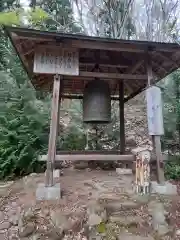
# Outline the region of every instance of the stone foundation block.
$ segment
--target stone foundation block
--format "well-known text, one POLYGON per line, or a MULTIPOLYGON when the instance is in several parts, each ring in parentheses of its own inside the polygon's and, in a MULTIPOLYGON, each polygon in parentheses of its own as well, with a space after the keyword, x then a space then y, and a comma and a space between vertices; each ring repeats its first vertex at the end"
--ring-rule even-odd
POLYGON ((44 183, 40 183, 39 185, 38 183, 38 186, 36 190, 36 200, 41 200, 39 201, 46 200, 57 200, 61 198, 61 190, 60 183, 58 183, 54 185, 51 187, 46 187, 44 183))
POLYGON ((158 184, 156 181, 152 181, 151 184, 151 193, 157 193, 165 195, 177 195, 177 186, 170 183, 171 182, 166 182, 162 184, 158 184))
POLYGON ((116 168, 116 173, 119 175, 127 175, 132 174, 132 169, 118 168, 116 168))

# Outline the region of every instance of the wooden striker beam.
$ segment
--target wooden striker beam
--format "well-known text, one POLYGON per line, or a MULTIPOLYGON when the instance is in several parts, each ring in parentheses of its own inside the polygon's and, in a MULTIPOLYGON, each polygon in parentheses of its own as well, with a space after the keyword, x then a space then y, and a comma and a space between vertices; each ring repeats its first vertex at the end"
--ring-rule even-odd
MULTIPOLYGON (((63 160, 70 161, 105 161, 127 161, 133 162, 135 159, 135 155, 128 155, 110 154, 77 154, 73 154, 73 151, 72 154, 64 154, 56 155, 55 157, 55 161, 65 161, 63 160)), ((38 160, 43 162, 47 160, 47 155, 41 155, 43 156, 39 156, 38 160)))
POLYGON ((51 118, 50 129, 49 139, 48 150, 47 165, 46 178, 46 186, 52 186, 53 184, 53 175, 54 163, 56 152, 56 146, 57 132, 59 120, 59 114, 60 96, 60 77, 59 75, 55 75, 54 78, 53 94, 52 101, 51 118))

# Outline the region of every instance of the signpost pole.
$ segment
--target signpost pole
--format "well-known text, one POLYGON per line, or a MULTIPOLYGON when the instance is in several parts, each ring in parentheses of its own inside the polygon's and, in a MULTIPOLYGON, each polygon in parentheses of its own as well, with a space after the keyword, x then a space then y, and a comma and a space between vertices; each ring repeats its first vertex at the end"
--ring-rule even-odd
POLYGON ((50 131, 49 137, 48 154, 47 162, 46 177, 46 186, 48 187, 53 186, 53 176, 54 164, 56 152, 56 147, 57 133, 57 129, 59 122, 59 115, 60 97, 60 76, 55 74, 54 79, 53 91, 52 102, 51 116, 50 131))
POLYGON ((34 62, 34 73, 43 74, 49 74, 54 75, 53 89, 52 104, 51 115, 50 132, 49 137, 48 154, 47 163, 46 178, 45 182, 47 187, 53 186, 53 176, 54 164, 56 153, 56 148, 57 132, 59 121, 59 114, 61 89, 62 89, 61 83, 60 76, 64 75, 77 76, 79 75, 79 54, 78 49, 70 48, 63 48, 58 46, 52 47, 54 46, 46 46, 37 46, 35 53, 34 62))
POLYGON ((155 86, 151 86, 153 82, 152 64, 149 58, 151 56, 148 56, 147 68, 148 84, 150 88, 146 91, 147 95, 147 104, 148 122, 149 134, 152 136, 153 148, 155 152, 157 164, 157 179, 158 183, 163 183, 164 181, 164 170, 160 165, 163 161, 161 146, 160 136, 164 134, 163 121, 162 111, 161 92, 159 88, 155 86))
POLYGON ((157 177, 158 183, 163 183, 164 181, 164 171, 160 164, 162 163, 163 165, 163 159, 162 155, 161 146, 160 136, 152 136, 153 140, 153 146, 155 150, 157 161, 157 177))

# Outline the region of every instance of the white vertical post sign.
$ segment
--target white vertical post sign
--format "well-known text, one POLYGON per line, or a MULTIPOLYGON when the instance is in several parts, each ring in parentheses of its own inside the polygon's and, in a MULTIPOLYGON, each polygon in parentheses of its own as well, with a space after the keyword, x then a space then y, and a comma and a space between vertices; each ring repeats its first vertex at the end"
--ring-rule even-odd
POLYGON ((148 125, 149 135, 153 135, 158 136, 164 135, 163 119, 162 108, 162 101, 161 92, 160 88, 155 86, 151 86, 146 90, 147 106, 147 111, 148 125))

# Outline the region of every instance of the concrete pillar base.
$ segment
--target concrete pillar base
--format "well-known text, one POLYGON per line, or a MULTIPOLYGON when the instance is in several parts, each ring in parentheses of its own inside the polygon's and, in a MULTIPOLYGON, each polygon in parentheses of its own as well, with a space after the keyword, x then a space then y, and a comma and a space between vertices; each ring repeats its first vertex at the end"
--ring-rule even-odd
POLYGON ((61 199, 61 190, 60 183, 56 183, 56 184, 50 187, 46 187, 44 183, 39 183, 37 188, 36 191, 36 200, 42 201, 43 200, 56 200, 61 199))
POLYGON ((152 181, 151 184, 151 193, 156 193, 166 195, 177 195, 177 186, 172 184, 173 183, 167 182, 162 183, 164 184, 159 184, 155 181, 152 181))

